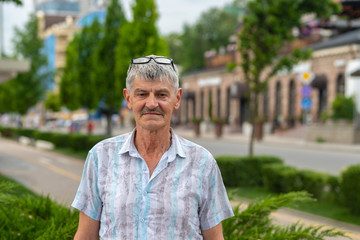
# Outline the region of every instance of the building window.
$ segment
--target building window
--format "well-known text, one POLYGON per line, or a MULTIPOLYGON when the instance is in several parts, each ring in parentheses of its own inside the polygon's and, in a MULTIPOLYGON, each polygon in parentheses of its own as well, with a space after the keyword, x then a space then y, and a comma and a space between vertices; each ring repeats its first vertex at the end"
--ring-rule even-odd
POLYGON ((212 90, 210 87, 209 91, 208 100, 208 116, 210 120, 213 118, 212 112, 213 108, 212 95, 212 90))
POLYGON ((345 87, 344 74, 340 73, 341 74, 338 74, 336 85, 336 91, 337 95, 344 95, 345 91, 345 87))
POLYGON ((226 116, 229 117, 230 115, 230 100, 231 94, 230 96, 231 92, 231 88, 229 86, 227 89, 226 104, 226 116))
POLYGON ((268 88, 266 88, 266 89, 263 93, 263 115, 264 117, 268 117, 269 113, 269 99, 268 88))
POLYGON ((217 117, 220 118, 221 118, 221 90, 219 87, 217 90, 217 117))
POLYGON ((289 116, 294 117, 295 117, 295 107, 296 95, 295 86, 295 82, 293 79, 290 81, 289 92, 289 99, 288 97, 289 101, 289 116))
MULTIPOLYGON (((275 118, 277 118, 281 116, 282 115, 281 112, 282 112, 281 109, 281 104, 282 106, 281 99, 282 99, 281 92, 281 83, 279 82, 276 83, 275 101, 275 118)), ((277 120, 279 120, 278 118, 277 120)))
POLYGON ((327 89, 326 87, 324 88, 320 88, 319 91, 319 103, 318 114, 318 118, 320 118, 321 114, 325 112, 326 112, 327 104, 327 89))
POLYGON ((201 97, 200 102, 201 100, 200 104, 200 108, 201 114, 200 116, 203 120, 204 116, 204 92, 202 89, 201 93, 201 97))

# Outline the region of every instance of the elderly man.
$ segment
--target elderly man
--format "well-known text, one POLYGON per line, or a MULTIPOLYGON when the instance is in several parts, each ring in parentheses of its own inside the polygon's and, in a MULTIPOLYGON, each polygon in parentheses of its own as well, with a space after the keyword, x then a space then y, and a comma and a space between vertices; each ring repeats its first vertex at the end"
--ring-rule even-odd
POLYGON ((90 150, 84 167, 84 172, 79 188, 72 206, 80 211, 79 226, 74 239, 100 239, 125 239, 223 239, 221 221, 233 215, 219 169, 212 155, 204 148, 180 137, 174 133, 170 126, 171 117, 174 110, 179 108, 182 94, 182 90, 179 86, 178 72, 171 58, 151 56, 132 59, 126 81, 126 89, 122 90, 129 108, 133 111, 136 123, 136 127, 132 132, 101 141, 90 150))

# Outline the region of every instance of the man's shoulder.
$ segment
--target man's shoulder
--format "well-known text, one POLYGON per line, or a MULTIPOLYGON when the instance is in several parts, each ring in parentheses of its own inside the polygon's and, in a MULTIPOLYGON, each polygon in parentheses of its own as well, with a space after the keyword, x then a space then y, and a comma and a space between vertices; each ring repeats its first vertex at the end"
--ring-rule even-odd
POLYGON ((213 155, 204 147, 190 140, 178 135, 175 132, 175 136, 177 137, 178 142, 184 151, 186 153, 184 154, 189 153, 202 155, 205 154, 211 156, 213 155))

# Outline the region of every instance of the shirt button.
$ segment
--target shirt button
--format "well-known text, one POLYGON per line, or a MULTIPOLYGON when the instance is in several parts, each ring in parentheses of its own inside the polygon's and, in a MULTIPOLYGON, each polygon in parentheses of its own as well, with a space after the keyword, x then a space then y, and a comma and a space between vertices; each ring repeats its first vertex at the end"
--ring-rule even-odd
POLYGON ((143 191, 143 195, 147 195, 147 191, 143 191))
POLYGON ((145 221, 144 218, 140 218, 140 221, 143 222, 145 221))

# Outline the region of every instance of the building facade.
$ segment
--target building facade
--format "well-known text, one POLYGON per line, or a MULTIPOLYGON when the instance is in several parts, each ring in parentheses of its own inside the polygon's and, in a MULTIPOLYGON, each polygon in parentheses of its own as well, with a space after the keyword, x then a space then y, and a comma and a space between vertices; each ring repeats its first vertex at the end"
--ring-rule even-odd
MULTIPOLYGON (((271 125, 272 129, 292 127, 301 122, 318 122, 326 115, 330 115, 332 103, 338 94, 355 97, 357 106, 360 106, 360 80, 353 76, 355 71, 360 69, 360 63, 359 59, 360 53, 359 43, 360 30, 354 30, 328 40, 306 46, 314 50, 312 56, 308 61, 296 65, 291 72, 282 72, 272 78, 268 83, 266 91, 262 94, 259 106, 259 115, 271 125), (305 72, 313 77, 305 91, 303 86, 307 85, 301 77, 305 72), (307 102, 303 101, 305 96, 308 96, 307 102)), ((222 63, 216 68, 209 68, 205 70, 185 75, 181 78, 183 93, 182 105, 179 113, 181 123, 188 123, 194 118, 201 118, 208 122, 215 118, 220 118, 227 122, 230 126, 242 128, 245 122, 249 121, 249 109, 248 88, 240 68, 232 72, 226 71, 226 64, 222 63)), ((240 55, 234 50, 206 60, 215 63, 214 66, 223 61, 229 63, 234 61, 239 63, 240 55)))

